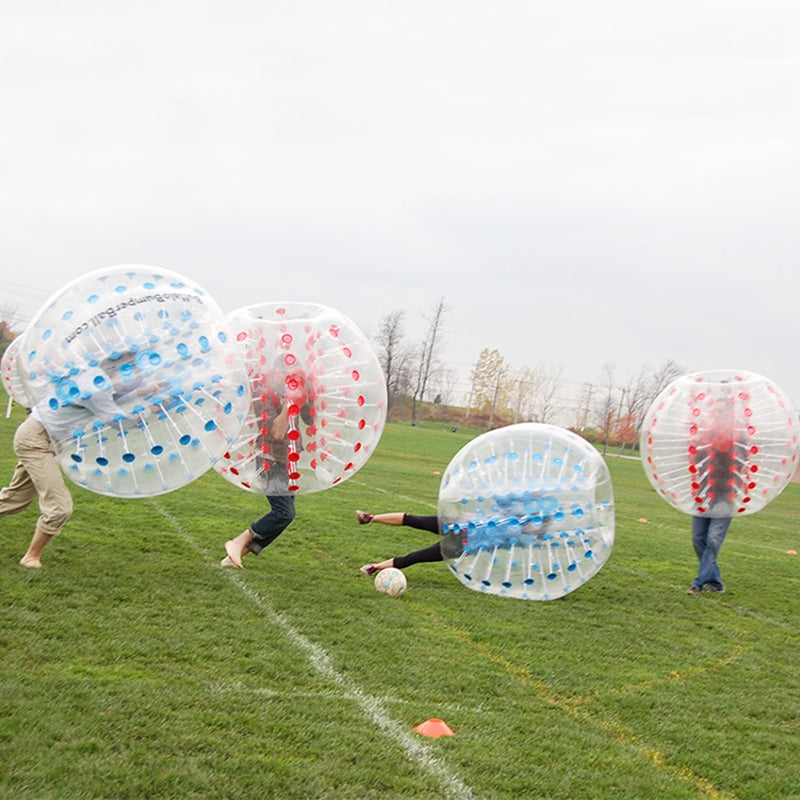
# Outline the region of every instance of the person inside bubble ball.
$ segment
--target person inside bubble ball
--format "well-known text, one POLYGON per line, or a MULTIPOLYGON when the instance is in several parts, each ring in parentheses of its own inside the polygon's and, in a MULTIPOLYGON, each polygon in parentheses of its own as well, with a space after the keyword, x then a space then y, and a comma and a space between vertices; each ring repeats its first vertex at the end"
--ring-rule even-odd
POLYGON ((40 513, 27 551, 18 563, 26 568, 40 568, 42 551, 52 539, 59 534, 72 516, 73 502, 58 464, 55 443, 71 439, 75 431, 98 419, 110 421, 126 414, 117 402, 132 390, 141 391, 139 383, 126 383, 122 378, 126 366, 132 362, 134 355, 128 354, 106 359, 96 367, 90 367, 65 376, 56 385, 55 397, 50 393, 34 405, 15 432, 13 445, 18 461, 9 484, 0 490, 0 517, 19 512, 28 507, 38 496, 40 513))
POLYGON ((699 563, 698 572, 686 593, 695 597, 704 591, 724 593, 725 589, 717 559, 730 525, 739 464, 746 459, 746 435, 737 429, 731 400, 723 396, 714 401, 707 424, 699 429, 690 446, 691 468, 695 476, 696 490, 708 499, 708 511, 716 516, 692 516, 691 534, 693 547, 699 563))
MULTIPOLYGON (((524 511, 533 511, 533 513, 522 513, 522 523, 519 528, 520 533, 539 540, 546 536, 553 520, 551 512, 556 508, 550 501, 556 502, 554 497, 535 491, 515 499, 524 504, 519 508, 514 508, 503 502, 509 498, 495 497, 499 507, 504 508, 508 515, 507 519, 519 519, 513 512, 517 510, 524 511)), ((418 516, 402 512, 387 512, 373 515, 358 509, 355 515, 359 524, 368 524, 372 522, 394 526, 404 526, 440 534, 440 523, 437 515, 418 516)), ((385 568, 392 567, 403 569, 414 564, 439 562, 445 560, 440 541, 435 544, 412 552, 402 556, 393 557, 380 562, 367 564, 359 568, 362 574, 371 575, 385 568)))
POLYGON ((261 487, 270 505, 270 511, 250 525, 236 537, 225 542, 226 555, 219 566, 243 568, 242 558, 248 553, 257 555, 287 529, 296 517, 295 495, 291 492, 290 471, 292 461, 303 447, 299 429, 299 420, 313 426, 313 407, 305 376, 299 368, 286 372, 280 368, 272 371, 271 377, 259 380, 253 392, 252 411, 259 429, 255 444, 255 457, 261 487))

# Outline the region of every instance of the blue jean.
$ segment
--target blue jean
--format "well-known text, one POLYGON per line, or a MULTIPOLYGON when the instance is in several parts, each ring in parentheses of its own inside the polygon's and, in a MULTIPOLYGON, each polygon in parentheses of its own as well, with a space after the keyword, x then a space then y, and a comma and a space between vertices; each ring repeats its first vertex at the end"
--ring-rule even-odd
POLYGON ((699 569, 697 577, 693 580, 692 585, 701 590, 706 585, 712 588, 722 589, 723 585, 720 570, 717 563, 717 557, 726 535, 731 522, 731 518, 710 518, 693 516, 692 521, 692 543, 699 561, 699 569))
POLYGON ((295 495, 266 495, 271 507, 271 511, 249 526, 254 538, 248 545, 248 549, 256 555, 265 547, 275 540, 295 519, 295 495))

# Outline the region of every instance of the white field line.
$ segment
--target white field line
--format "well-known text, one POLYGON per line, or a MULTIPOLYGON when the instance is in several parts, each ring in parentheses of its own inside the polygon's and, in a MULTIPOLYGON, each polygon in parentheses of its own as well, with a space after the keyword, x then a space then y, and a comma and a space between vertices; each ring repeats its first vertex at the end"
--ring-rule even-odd
MULTIPOLYGON (((407 731, 404 725, 391 718, 380 699, 367 694, 351 680, 336 670, 330 658, 323 648, 310 640, 296 629, 286 615, 276 611, 268 600, 248 585, 240 570, 220 568, 220 573, 233 583, 253 604, 266 613, 270 622, 280 628, 291 642, 307 656, 309 662, 321 677, 339 687, 345 698, 354 701, 371 723, 400 745, 408 759, 417 764, 439 781, 445 797, 455 800, 473 800, 474 796, 471 788, 467 786, 435 756, 429 747, 407 731)), ((156 498, 151 498, 150 503, 181 537, 205 558, 215 560, 168 509, 156 498)))
MULTIPOLYGON (((368 490, 391 495, 396 498, 409 501, 419 506, 423 506, 434 509, 435 512, 438 507, 436 504, 399 494, 392 491, 391 492, 379 486, 373 484, 369 484, 350 478, 348 483, 366 488, 368 490)), ((411 511, 410 513, 415 513, 417 512, 411 511)))

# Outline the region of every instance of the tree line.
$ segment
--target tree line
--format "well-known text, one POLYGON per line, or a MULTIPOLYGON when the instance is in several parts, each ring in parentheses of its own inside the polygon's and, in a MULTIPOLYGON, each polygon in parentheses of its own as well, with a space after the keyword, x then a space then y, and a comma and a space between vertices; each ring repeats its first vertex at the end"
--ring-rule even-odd
MULTIPOLYGON (((469 394, 463 406, 437 412, 440 418, 490 429, 517 422, 534 422, 558 424, 572 429, 594 442, 635 448, 639 439, 644 418, 653 401, 670 382, 687 371, 671 359, 654 368, 647 364, 625 382, 620 384, 613 363, 603 364, 603 377, 600 383, 583 382, 578 397, 566 397, 563 367, 540 362, 533 366, 514 366, 496 349, 484 348, 472 366, 469 377, 469 394)), ((453 371, 445 368, 441 358, 441 348, 444 342, 447 305, 443 297, 425 314, 426 326, 422 341, 408 344, 405 334, 405 311, 391 311, 381 319, 374 340, 387 383, 389 405, 387 420, 407 420, 416 425, 426 411, 448 405, 456 379, 453 371)))

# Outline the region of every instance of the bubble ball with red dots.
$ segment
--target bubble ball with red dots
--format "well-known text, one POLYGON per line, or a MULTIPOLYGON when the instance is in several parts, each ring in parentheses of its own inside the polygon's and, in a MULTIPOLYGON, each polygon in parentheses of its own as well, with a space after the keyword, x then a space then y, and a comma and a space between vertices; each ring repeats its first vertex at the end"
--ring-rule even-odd
POLYGON ((6 348, 0 361, 0 377, 4 388, 11 400, 20 405, 28 408, 32 405, 22 378, 22 372, 18 369, 20 348, 23 336, 19 335, 6 348))
POLYGON ((709 517, 736 517, 758 512, 779 495, 791 480, 797 467, 798 451, 798 416, 789 399, 777 385, 763 376, 748 371, 717 370, 687 374, 670 383, 654 401, 644 419, 641 440, 641 456, 644 469, 655 490, 676 509, 694 516, 709 517))
POLYGON ((482 434, 463 447, 450 462, 442 478, 438 506, 442 554, 452 573, 468 588, 483 593, 529 600, 550 600, 560 598, 587 583, 609 559, 614 543, 614 503, 609 471, 600 453, 586 440, 559 426, 535 423, 514 424, 482 434))
POLYGON ((238 436, 215 466, 216 471, 239 488, 260 494, 283 495, 310 493, 333 487, 355 474, 374 452, 383 430, 386 415, 387 395, 382 368, 365 335, 344 314, 324 305, 305 302, 271 302, 244 307, 227 315, 247 373, 252 403, 238 436))
POLYGON ((224 313, 200 286, 176 272, 146 265, 118 265, 90 272, 62 287, 39 309, 19 341, 18 371, 35 416, 46 428, 64 473, 79 486, 100 494, 121 497, 148 497, 179 489, 212 468, 238 432, 250 402, 245 371, 229 331, 224 313))

